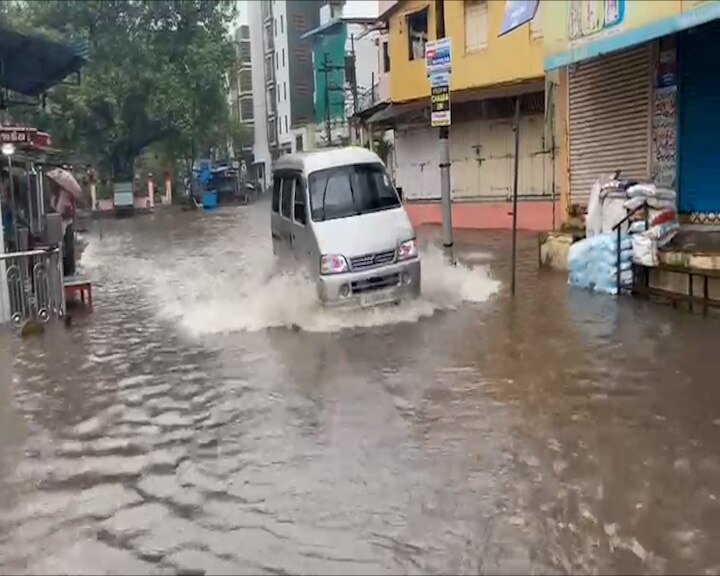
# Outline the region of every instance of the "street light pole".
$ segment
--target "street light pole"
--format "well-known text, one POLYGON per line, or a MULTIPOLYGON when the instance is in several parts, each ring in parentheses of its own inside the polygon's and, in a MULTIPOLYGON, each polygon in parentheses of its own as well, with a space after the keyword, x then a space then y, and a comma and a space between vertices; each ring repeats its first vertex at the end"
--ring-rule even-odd
MULTIPOLYGON (((441 126, 439 129, 439 163, 441 183, 442 222, 443 232, 443 243, 446 254, 454 263, 453 246, 452 213, 451 185, 450 164, 449 135, 449 126, 441 126)), ((436 39, 438 40, 445 37, 445 27, 444 0, 435 0, 436 32, 436 39)))

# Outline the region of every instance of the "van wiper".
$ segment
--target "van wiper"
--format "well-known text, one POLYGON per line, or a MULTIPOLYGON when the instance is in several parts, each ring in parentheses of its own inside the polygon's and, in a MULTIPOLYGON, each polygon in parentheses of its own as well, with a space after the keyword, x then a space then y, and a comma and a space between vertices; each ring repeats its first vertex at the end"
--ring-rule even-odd
POLYGON ((355 213, 356 215, 360 215, 362 211, 358 209, 356 201, 354 189, 353 184, 353 180, 352 176, 354 171, 349 174, 348 175, 348 179, 353 207, 355 209, 355 213))
POLYGON ((322 212, 322 221, 325 221, 326 217, 325 209, 326 207, 326 196, 330 180, 330 175, 328 175, 325 186, 324 187, 322 198, 322 206, 321 204, 322 212))

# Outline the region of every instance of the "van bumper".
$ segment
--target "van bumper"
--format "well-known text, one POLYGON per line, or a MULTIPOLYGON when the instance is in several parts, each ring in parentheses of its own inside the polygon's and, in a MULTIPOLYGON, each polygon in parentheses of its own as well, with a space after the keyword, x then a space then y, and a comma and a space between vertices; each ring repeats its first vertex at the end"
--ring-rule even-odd
POLYGON ((362 271, 335 275, 320 276, 317 283, 318 296, 321 302, 325 305, 333 307, 366 307, 405 300, 419 297, 421 285, 421 266, 419 257, 411 260, 362 271))

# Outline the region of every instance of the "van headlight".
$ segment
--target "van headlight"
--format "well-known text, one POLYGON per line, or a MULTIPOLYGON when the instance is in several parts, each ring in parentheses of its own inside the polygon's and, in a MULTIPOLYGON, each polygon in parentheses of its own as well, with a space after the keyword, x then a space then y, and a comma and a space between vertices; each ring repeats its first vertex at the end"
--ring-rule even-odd
POLYGON ((320 274, 325 275, 338 274, 348 272, 349 269, 347 261, 344 256, 338 254, 322 255, 320 261, 320 274))
POLYGON ((416 239, 412 239, 401 243, 398 247, 398 260, 406 260, 418 257, 418 249, 416 239))

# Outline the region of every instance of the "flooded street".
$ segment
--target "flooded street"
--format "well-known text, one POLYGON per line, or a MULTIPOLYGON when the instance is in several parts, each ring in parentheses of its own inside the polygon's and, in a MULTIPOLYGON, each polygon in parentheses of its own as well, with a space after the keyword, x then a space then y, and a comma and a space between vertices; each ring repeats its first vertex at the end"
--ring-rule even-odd
POLYGON ((103 222, 92 231, 82 265, 94 282, 95 314, 27 341, 0 334, 0 573, 396 574, 414 573, 720 573, 720 399, 718 349, 720 321, 653 304, 568 291, 563 275, 538 271, 536 237, 521 237, 517 300, 508 298, 509 235, 502 233, 458 234, 459 267, 448 267, 428 236, 423 258, 423 299, 403 306, 353 313, 331 313, 318 309, 312 285, 273 269, 267 204, 204 213, 177 213, 103 222))

